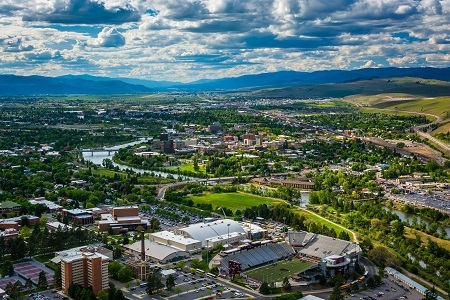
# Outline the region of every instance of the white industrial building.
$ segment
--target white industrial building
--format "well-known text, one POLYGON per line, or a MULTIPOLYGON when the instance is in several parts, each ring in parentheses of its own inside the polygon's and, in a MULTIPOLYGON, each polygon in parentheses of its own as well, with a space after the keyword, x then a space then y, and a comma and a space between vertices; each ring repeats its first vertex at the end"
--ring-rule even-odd
POLYGON ((199 240, 193 239, 189 237, 185 237, 181 235, 177 235, 172 232, 166 231, 163 231, 150 234, 149 240, 155 242, 165 245, 171 246, 190 253, 200 252, 202 248, 202 244, 199 240))
MULTIPOLYGON (((161 244, 145 239, 144 243, 145 253, 145 260, 148 261, 164 264, 184 259, 190 256, 188 252, 187 252, 171 246, 161 244)), ((131 256, 140 257, 142 252, 141 241, 139 241, 132 244, 124 246, 126 253, 131 256)))
POLYGON ((237 222, 233 220, 228 219, 224 219, 211 222, 194 224, 184 228, 178 228, 175 232, 175 234, 185 236, 183 237, 189 238, 200 241, 203 247, 213 247, 218 244, 230 244, 235 243, 241 240, 247 239, 247 234, 243 227, 237 222))

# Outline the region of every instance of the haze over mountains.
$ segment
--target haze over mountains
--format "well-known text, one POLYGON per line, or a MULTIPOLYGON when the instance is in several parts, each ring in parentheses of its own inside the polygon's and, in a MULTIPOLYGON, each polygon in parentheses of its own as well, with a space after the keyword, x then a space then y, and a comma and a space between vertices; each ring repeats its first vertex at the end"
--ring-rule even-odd
MULTIPOLYGON (((99 77, 87 75, 68 75, 57 77, 0 75, 0 95, 50 95, 73 94, 129 94, 148 93, 160 91, 186 91, 190 92, 201 91, 211 91, 254 90, 278 88, 286 88, 290 90, 289 96, 295 96, 296 89, 291 87, 302 87, 309 86, 329 84, 347 84, 347 90, 349 82, 362 81, 367 82, 374 79, 407 77, 450 81, 450 68, 370 68, 349 71, 337 70, 306 72, 284 71, 210 80, 203 80, 187 83, 145 80, 140 79, 99 77)), ((345 95, 351 94, 364 93, 364 89, 355 89, 354 93, 345 91, 345 95)), ((378 88, 376 92, 383 92, 383 88, 378 88)))

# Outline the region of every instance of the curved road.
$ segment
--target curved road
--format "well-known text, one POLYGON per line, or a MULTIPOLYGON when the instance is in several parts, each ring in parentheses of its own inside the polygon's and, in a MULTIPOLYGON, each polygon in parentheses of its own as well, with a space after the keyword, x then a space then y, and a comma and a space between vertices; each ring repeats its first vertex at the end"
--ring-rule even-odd
POLYGON ((443 149, 448 152, 450 152, 450 146, 446 144, 430 135, 428 132, 424 132, 420 129, 442 122, 442 117, 433 114, 416 112, 399 110, 389 109, 379 109, 382 110, 397 112, 402 112, 415 115, 420 115, 429 116, 435 118, 435 120, 431 123, 415 126, 412 128, 414 132, 425 138, 438 145, 443 149))

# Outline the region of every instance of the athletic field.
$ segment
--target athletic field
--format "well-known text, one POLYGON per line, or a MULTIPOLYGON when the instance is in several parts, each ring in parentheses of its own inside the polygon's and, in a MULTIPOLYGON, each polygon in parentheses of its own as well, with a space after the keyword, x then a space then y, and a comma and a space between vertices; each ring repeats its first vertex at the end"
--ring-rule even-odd
POLYGON ((270 264, 259 267, 243 272, 246 275, 250 278, 258 280, 262 282, 281 282, 285 277, 289 277, 297 274, 313 265, 313 263, 301 261, 300 259, 294 258, 291 260, 286 260, 277 262, 273 264, 270 264))

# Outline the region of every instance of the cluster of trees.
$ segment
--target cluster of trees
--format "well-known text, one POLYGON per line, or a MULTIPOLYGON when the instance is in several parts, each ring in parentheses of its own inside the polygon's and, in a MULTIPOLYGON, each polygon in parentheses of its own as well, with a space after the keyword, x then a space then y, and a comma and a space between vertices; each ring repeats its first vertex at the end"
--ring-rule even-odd
POLYGON ((406 159, 402 159, 402 162, 397 159, 390 164, 389 168, 382 171, 383 178, 388 179, 397 178, 402 175, 406 175, 411 174, 415 172, 422 172, 426 173, 434 180, 445 182, 449 178, 449 174, 445 168, 448 168, 448 166, 441 166, 435 161, 430 161, 425 164, 420 163, 416 160, 406 159))
POLYGON ((278 204, 270 207, 266 204, 262 204, 260 205, 244 209, 243 215, 245 218, 252 219, 256 219, 256 217, 261 217, 265 219, 271 219, 280 222, 284 222, 288 225, 292 226, 295 230, 305 230, 311 232, 325 235, 345 240, 352 240, 346 231, 342 231, 338 234, 333 228, 330 228, 323 224, 314 221, 308 218, 306 214, 298 211, 295 207, 284 204, 278 204))
POLYGON ((133 272, 129 266, 123 265, 117 260, 113 260, 108 266, 108 271, 111 277, 122 282, 127 282, 133 279, 133 272))
POLYGON ((308 123, 329 128, 336 130, 350 130, 357 129, 361 135, 375 136, 379 136, 392 139, 397 138, 403 138, 410 132, 410 128, 416 125, 430 123, 425 116, 420 116, 408 115, 408 116, 389 114, 355 112, 348 114, 317 114, 309 116, 302 116, 301 120, 308 123))
MULTIPOLYGON (((449 268, 450 252, 442 247, 437 243, 431 240, 424 241, 418 233, 414 238, 409 238, 405 236, 405 225, 400 220, 398 216, 383 207, 383 203, 379 200, 375 200, 355 203, 347 200, 336 199, 327 205, 322 205, 322 208, 327 207, 333 209, 321 209, 317 211, 327 217, 349 228, 358 230, 360 234, 364 235, 360 242, 361 248, 368 254, 371 259, 382 267, 388 266, 397 267, 405 264, 409 268, 411 272, 426 275, 426 273, 430 274, 429 280, 440 284, 445 288, 450 289, 450 284, 444 279, 450 277, 449 268), (371 240, 375 240, 385 245, 374 247, 371 240), (419 264, 420 259, 427 264, 427 268, 423 269, 419 264), (439 270, 440 275, 436 275, 436 270, 439 270), (396 249, 390 249, 394 244, 396 249)), ((433 215, 436 213, 429 213, 433 215)))
POLYGON ((8 254, 12 261, 24 258, 24 257, 50 253, 78 246, 94 243, 99 241, 103 238, 100 234, 87 230, 83 230, 78 227, 71 229, 64 230, 60 229, 51 232, 46 228, 42 229, 36 224, 28 238, 19 237, 5 241, 3 237, 0 237, 0 245, 4 245, 0 249, 0 261, 8 254))
POLYGON ((262 110, 267 110, 282 109, 288 111, 295 111, 304 114, 317 114, 332 113, 330 112, 339 113, 348 113, 354 111, 354 107, 348 103, 343 101, 333 101, 331 106, 329 101, 325 106, 321 101, 317 102, 309 102, 302 101, 298 102, 287 104, 280 102, 279 106, 275 103, 270 105, 258 105, 253 107, 253 109, 262 110))

